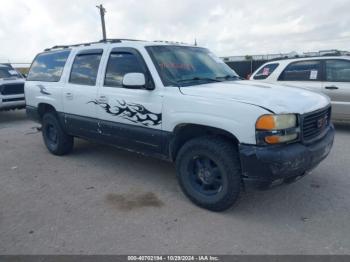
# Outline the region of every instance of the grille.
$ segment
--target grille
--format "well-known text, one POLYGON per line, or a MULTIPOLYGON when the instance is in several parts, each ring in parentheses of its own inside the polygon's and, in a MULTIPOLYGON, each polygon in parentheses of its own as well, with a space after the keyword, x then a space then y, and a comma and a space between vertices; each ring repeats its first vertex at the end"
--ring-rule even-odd
POLYGON ((20 97, 22 98, 15 98, 7 99, 3 99, 2 102, 11 102, 20 101, 24 101, 25 100, 24 97, 20 97))
POLYGON ((303 132, 303 138, 306 142, 314 139, 320 136, 330 124, 331 114, 331 109, 329 106, 328 108, 317 111, 303 116, 303 122, 302 126, 303 132))
POLYGON ((0 93, 3 95, 11 95, 20 94, 24 94, 24 84, 22 83, 18 84, 4 84, 0 86, 0 93))

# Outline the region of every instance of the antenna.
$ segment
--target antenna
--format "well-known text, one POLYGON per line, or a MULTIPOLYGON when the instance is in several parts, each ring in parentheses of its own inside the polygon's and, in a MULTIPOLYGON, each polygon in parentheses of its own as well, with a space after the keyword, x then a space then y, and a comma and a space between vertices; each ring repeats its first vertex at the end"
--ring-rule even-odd
POLYGON ((106 40, 107 37, 106 36, 105 20, 106 19, 104 19, 106 11, 106 10, 101 3, 99 6, 95 6, 99 9, 100 13, 101 20, 102 30, 103 40, 106 40))

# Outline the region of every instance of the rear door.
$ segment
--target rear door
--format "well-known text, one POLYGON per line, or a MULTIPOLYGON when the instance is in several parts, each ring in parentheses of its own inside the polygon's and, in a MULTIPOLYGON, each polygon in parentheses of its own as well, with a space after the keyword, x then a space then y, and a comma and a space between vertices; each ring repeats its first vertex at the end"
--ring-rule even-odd
POLYGON ((339 120, 350 120, 350 60, 340 59, 330 59, 325 61, 325 76, 326 80, 323 84, 323 92, 331 98, 332 102, 333 118, 339 120))
POLYGON ((67 74, 67 77, 63 92, 63 104, 65 115, 65 121, 68 132, 78 136, 94 138, 98 135, 98 122, 97 109, 90 104, 96 99, 97 93, 97 77, 103 52, 103 49, 83 49, 85 50, 76 51, 72 60, 70 70, 67 74))
POLYGON ((322 86, 322 65, 321 61, 317 60, 306 60, 300 61, 290 63, 283 71, 277 80, 282 84, 288 86, 306 88, 317 92, 321 92, 322 86))
POLYGON ((146 80, 146 85, 154 87, 154 82, 143 58, 138 50, 133 48, 116 47, 109 51, 108 60, 103 71, 98 97, 95 103, 95 107, 98 112, 100 123, 101 132, 106 142, 141 152, 150 153, 161 153, 163 142, 161 126, 162 116, 162 98, 160 89, 148 90, 145 88, 126 88, 122 85, 122 81, 125 74, 130 73, 141 73, 145 74, 146 80))

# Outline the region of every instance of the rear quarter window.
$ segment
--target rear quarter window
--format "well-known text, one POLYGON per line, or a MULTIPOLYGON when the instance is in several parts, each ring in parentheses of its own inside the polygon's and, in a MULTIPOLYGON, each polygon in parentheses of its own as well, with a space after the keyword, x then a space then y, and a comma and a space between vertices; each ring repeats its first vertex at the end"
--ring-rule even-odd
POLYGON ((275 70, 279 65, 278 63, 274 63, 272 64, 268 64, 264 66, 254 75, 253 79, 258 80, 262 80, 268 78, 275 70))
POLYGON ((70 50, 66 50, 64 51, 60 51, 43 53, 38 55, 34 60, 30 69, 27 77, 27 81, 36 81, 53 82, 57 82, 60 80, 65 64, 70 53, 70 50))

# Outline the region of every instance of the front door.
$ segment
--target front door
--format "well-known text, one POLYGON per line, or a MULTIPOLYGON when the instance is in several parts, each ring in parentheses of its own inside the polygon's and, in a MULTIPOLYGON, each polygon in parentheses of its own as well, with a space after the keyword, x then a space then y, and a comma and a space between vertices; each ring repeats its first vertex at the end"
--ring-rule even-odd
POLYGON ((331 98, 332 102, 333 118, 337 120, 350 120, 350 60, 331 59, 326 61, 326 81, 323 85, 323 92, 331 98))
POLYGON ((163 149, 163 133, 161 129, 162 123, 162 98, 160 94, 160 89, 155 87, 154 90, 149 90, 145 87, 136 89, 123 87, 122 82, 124 75, 128 73, 143 73, 146 77, 146 84, 150 87, 154 87, 154 82, 141 55, 136 49, 130 48, 114 48, 109 52, 108 61, 103 71, 101 83, 95 103, 100 121, 100 126, 101 132, 106 142, 141 152, 150 153, 161 153, 163 149))

